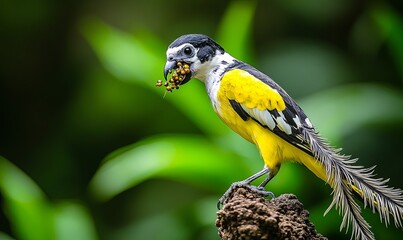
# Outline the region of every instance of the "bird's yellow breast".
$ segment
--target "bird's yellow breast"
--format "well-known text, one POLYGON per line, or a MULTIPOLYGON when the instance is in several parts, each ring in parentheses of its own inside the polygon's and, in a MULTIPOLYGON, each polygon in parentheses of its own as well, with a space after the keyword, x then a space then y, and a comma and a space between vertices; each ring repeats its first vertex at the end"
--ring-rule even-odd
POLYGON ((313 161, 312 157, 300 150, 277 135, 269 129, 264 127, 254 120, 250 118, 246 121, 242 119, 230 104, 230 100, 234 100, 244 105, 249 108, 256 108, 260 110, 271 110, 276 109, 279 111, 285 110, 285 104, 281 96, 278 92, 248 73, 242 70, 236 69, 231 70, 224 74, 220 82, 216 97, 217 105, 216 111, 220 118, 232 129, 244 138, 257 146, 265 163, 275 174, 278 170, 282 162, 286 160, 291 160, 304 163, 310 162, 311 166, 306 166, 314 171, 319 177, 324 178, 323 174, 322 167, 313 161))
POLYGON ((250 74, 240 69, 234 69, 225 73, 221 79, 216 98, 217 104, 216 112, 225 123, 236 132, 249 141, 256 144, 256 135, 261 132, 271 132, 263 127, 255 121, 251 119, 244 121, 233 108, 230 103, 230 100, 234 100, 239 103, 244 105, 249 108, 256 108, 260 110, 271 110, 276 108, 281 111, 285 108, 285 104, 279 93, 260 81, 250 74))

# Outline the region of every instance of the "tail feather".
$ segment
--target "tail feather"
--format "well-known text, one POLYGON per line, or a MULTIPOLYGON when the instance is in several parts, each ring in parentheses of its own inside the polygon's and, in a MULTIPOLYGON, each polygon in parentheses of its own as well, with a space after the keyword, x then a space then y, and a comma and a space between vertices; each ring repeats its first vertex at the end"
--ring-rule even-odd
POLYGON ((327 213, 334 205, 338 209, 340 214, 343 218, 340 229, 346 228, 346 233, 351 223, 353 236, 357 239, 375 239, 373 234, 370 229, 370 226, 361 215, 361 210, 358 204, 353 199, 352 189, 347 185, 346 181, 336 179, 347 179, 342 170, 335 167, 334 172, 338 172, 336 177, 332 177, 333 181, 329 182, 333 187, 333 200, 328 208, 325 213, 327 213))
POLYGON ((334 206, 343 217, 341 229, 346 228, 348 231, 348 226, 351 225, 354 239, 374 239, 374 235, 370 229, 370 226, 361 215, 361 210, 358 204, 354 200, 353 195, 355 191, 362 199, 365 208, 368 207, 379 213, 381 222, 385 222, 386 226, 390 224, 390 215, 392 217, 396 227, 402 227, 403 209, 403 190, 386 186, 389 179, 375 178, 374 167, 366 168, 362 166, 353 165, 358 159, 353 159, 349 156, 341 155, 340 151, 331 147, 312 129, 305 129, 304 134, 304 140, 310 144, 314 157, 323 164, 328 178, 327 181, 333 188, 333 200, 325 214, 334 206))
POLYGON ((364 207, 368 205, 372 209, 377 211, 380 215, 380 220, 385 222, 386 226, 390 224, 390 216, 392 216, 396 227, 402 227, 403 205, 403 191, 397 188, 389 187, 386 185, 389 179, 378 178, 374 178, 375 174, 371 171, 365 171, 370 169, 365 169, 363 168, 358 170, 359 175, 354 172, 351 174, 353 177, 350 182, 361 192, 361 197, 364 203, 364 207))

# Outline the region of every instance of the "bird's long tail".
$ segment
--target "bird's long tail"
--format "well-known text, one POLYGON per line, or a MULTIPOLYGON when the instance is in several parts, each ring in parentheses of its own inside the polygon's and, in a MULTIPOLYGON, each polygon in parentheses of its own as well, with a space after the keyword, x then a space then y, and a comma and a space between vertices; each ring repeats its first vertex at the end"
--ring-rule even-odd
POLYGON ((403 190, 386 186, 389 179, 375 178, 374 169, 376 167, 365 168, 361 166, 355 166, 357 159, 351 159, 350 156, 341 155, 338 150, 331 147, 312 129, 307 129, 304 133, 304 140, 310 144, 314 156, 321 164, 325 170, 327 179, 325 180, 333 187, 333 200, 325 214, 334 206, 338 209, 343 218, 340 229, 347 228, 351 224, 353 236, 357 239, 375 239, 369 225, 361 215, 361 211, 359 206, 354 200, 354 192, 358 194, 362 199, 364 207, 368 207, 379 213, 381 222, 383 220, 387 226, 390 222, 390 218, 393 218, 396 227, 402 227, 403 215, 403 190))

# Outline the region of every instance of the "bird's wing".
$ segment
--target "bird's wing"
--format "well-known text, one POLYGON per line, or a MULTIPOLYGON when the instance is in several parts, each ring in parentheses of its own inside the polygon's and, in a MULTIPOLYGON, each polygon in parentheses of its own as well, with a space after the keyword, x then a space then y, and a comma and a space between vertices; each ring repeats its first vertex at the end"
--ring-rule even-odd
POLYGON ((225 85, 226 95, 232 107, 244 121, 251 119, 257 122, 264 127, 270 130, 286 141, 313 156, 310 144, 305 141, 302 132, 304 128, 308 128, 312 129, 313 127, 306 115, 290 96, 276 83, 267 76, 249 65, 243 63, 240 63, 227 70, 222 79, 226 79, 220 83, 225 85))

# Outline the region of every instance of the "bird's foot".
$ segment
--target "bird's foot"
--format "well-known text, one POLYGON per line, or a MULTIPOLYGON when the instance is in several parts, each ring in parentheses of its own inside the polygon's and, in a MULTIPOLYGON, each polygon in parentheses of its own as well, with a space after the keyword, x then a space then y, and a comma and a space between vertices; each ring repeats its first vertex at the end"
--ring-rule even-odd
POLYGON ((258 194, 264 197, 270 196, 272 199, 276 197, 274 195, 272 192, 265 190, 265 188, 261 186, 256 186, 252 185, 248 182, 244 181, 238 181, 240 182, 235 182, 231 184, 231 185, 226 191, 220 198, 218 201, 217 206, 218 209, 221 209, 221 206, 225 204, 226 199, 230 196, 231 192, 236 188, 241 187, 245 187, 258 194))

